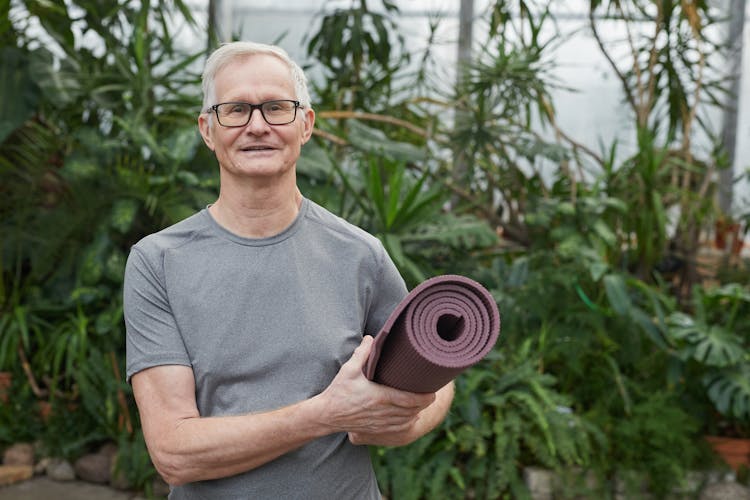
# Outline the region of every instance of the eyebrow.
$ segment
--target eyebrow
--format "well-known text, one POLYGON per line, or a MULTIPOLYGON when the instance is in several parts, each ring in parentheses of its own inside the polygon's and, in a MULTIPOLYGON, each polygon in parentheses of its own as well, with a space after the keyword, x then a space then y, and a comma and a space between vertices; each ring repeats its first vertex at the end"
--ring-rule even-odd
POLYGON ((261 94, 262 96, 259 100, 255 101, 248 100, 244 96, 240 97, 236 97, 240 94, 233 94, 232 96, 216 102, 236 102, 259 103, 268 101, 279 100, 296 100, 296 97, 292 95, 291 96, 287 96, 279 94, 261 94))

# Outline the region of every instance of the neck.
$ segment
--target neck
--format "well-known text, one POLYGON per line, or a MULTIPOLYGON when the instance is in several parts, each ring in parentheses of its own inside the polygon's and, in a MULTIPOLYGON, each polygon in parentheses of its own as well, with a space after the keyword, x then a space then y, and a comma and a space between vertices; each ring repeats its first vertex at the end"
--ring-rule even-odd
POLYGON ((278 180, 265 183, 255 182, 251 185, 239 186, 235 183, 222 183, 219 198, 209 209, 210 215, 222 226, 233 233, 246 238, 266 238, 278 234, 288 227, 297 217, 302 200, 302 196, 293 178, 290 186, 288 182, 278 183, 278 180))

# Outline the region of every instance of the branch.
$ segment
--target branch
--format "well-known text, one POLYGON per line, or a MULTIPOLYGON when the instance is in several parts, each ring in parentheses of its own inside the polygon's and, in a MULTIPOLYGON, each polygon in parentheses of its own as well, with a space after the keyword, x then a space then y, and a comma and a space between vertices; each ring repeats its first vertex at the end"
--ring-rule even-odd
POLYGON ((589 11, 589 21, 592 29, 593 35, 602 53, 623 85, 623 89, 626 95, 626 99, 633 109, 636 114, 638 113, 638 108, 635 100, 631 92, 626 79, 624 75, 622 74, 606 49, 602 40, 597 31, 592 8, 589 11))
POLYGON ((44 398, 48 395, 48 391, 40 388, 37 382, 31 369, 30 364, 23 349, 20 344, 18 347, 18 354, 21 361, 23 370, 26 376, 30 386, 34 394, 39 398, 44 398))
POLYGON ((383 122, 399 126, 407 129, 425 138, 429 137, 429 133, 424 129, 413 124, 407 121, 396 118, 386 115, 353 111, 322 111, 316 114, 319 118, 324 118, 345 119, 350 118, 383 122))
POLYGON ((323 131, 318 128, 313 128, 313 135, 319 136, 336 144, 340 146, 345 146, 349 144, 346 140, 328 132, 323 131))
MULTIPOLYGON (((643 105, 645 92, 643 87, 642 74, 638 59, 638 52, 634 42, 628 18, 621 5, 618 1, 617 7, 622 17, 625 27, 628 43, 633 61, 633 71, 636 77, 636 86, 638 98, 636 113, 638 125, 644 127, 647 123, 647 110, 651 108, 644 108, 643 105)), ((656 39, 654 37, 654 44, 652 48, 655 47, 656 39)))
MULTIPOLYGON (((133 428, 129 411, 125 395, 121 387, 118 384, 117 393, 117 399, 120 409, 120 413, 118 417, 118 427, 121 429, 123 425, 131 436, 133 432, 133 428)), ((121 376, 116 356, 114 351, 110 351, 109 354, 115 379, 119 381, 121 376)))
POLYGON ((700 97, 703 87, 704 70, 706 61, 705 53, 702 49, 702 44, 698 38, 698 51, 699 55, 698 74, 695 84, 695 96, 693 105, 688 114, 683 125, 683 149, 688 156, 692 157, 690 149, 690 144, 691 140, 690 135, 692 124, 695 119, 700 102, 700 97))
POLYGON ((650 53, 648 67, 649 76, 648 89, 648 109, 651 110, 656 98, 656 93, 655 89, 656 85, 656 75, 654 69, 656 65, 658 52, 657 47, 657 40, 661 27, 661 23, 664 17, 662 6, 661 2, 656 2, 657 8, 657 18, 655 24, 655 29, 653 37, 653 41, 650 53))

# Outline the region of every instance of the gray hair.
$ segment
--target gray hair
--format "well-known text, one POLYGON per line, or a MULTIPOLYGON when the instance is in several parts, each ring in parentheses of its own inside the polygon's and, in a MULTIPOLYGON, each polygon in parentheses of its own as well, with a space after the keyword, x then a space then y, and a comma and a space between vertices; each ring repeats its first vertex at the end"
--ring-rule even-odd
POLYGON ((296 100, 300 101, 301 106, 307 108, 311 107, 309 92, 307 86, 307 79, 301 67, 293 61, 285 50, 278 46, 246 41, 237 41, 223 44, 210 55, 206 62, 202 76, 203 108, 204 112, 215 101, 215 78, 217 73, 228 64, 238 59, 256 54, 267 54, 277 57, 289 67, 296 94, 296 100))

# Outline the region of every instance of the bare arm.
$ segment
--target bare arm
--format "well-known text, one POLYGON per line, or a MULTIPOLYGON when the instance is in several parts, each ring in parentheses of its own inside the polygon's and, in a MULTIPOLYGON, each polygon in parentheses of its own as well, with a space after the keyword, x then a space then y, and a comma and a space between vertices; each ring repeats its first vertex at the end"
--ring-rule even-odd
POLYGON ((339 432, 351 432, 369 435, 399 435, 415 427, 415 421, 424 419, 419 413, 435 401, 435 395, 407 393, 372 383, 363 376, 362 369, 371 348, 372 338, 367 336, 344 365, 329 386, 318 396, 270 412, 224 417, 201 417, 197 409, 193 373, 189 367, 174 365, 154 367, 138 373, 132 377, 133 390, 141 417, 145 440, 156 468, 168 483, 177 485, 200 480, 230 476, 258 467, 316 438, 339 432))

